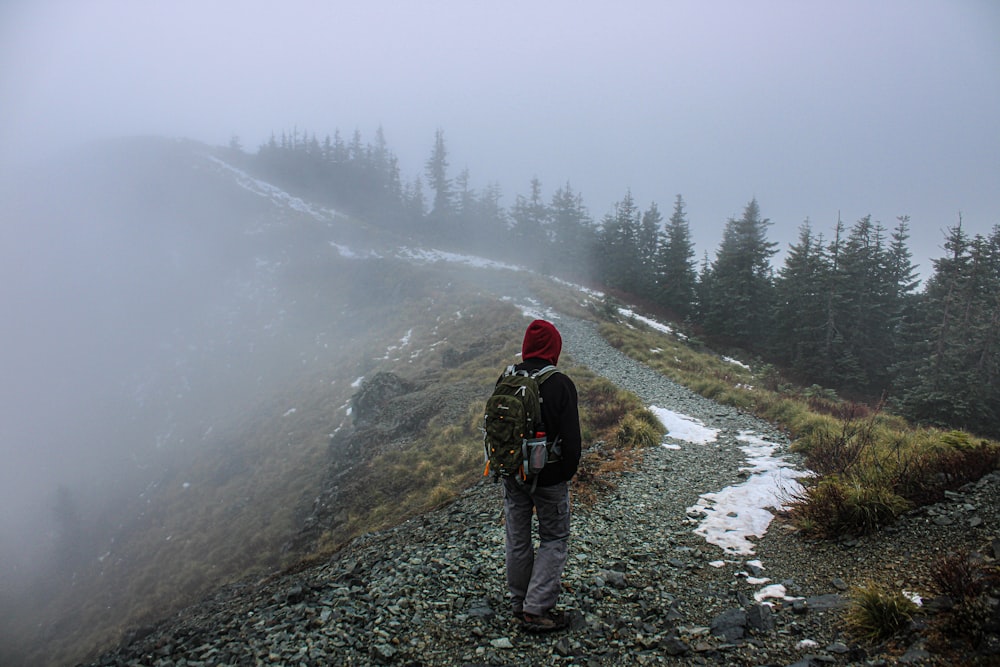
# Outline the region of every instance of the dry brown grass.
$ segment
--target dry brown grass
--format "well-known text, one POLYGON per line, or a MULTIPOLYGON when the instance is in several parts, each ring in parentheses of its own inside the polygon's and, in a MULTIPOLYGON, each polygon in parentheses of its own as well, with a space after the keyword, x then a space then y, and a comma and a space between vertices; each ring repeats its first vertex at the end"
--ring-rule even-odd
POLYGON ((807 467, 819 474, 806 482, 807 490, 793 503, 791 514, 800 526, 823 536, 871 532, 893 522, 898 515, 913 506, 939 500, 945 491, 977 479, 1000 465, 1000 443, 975 438, 967 433, 915 427, 879 406, 840 400, 833 391, 816 386, 801 389, 784 381, 773 367, 762 366, 758 373, 687 344, 683 339, 630 322, 610 321, 601 324, 601 334, 616 348, 704 396, 749 412, 783 427, 793 439, 793 449, 805 455, 807 467))

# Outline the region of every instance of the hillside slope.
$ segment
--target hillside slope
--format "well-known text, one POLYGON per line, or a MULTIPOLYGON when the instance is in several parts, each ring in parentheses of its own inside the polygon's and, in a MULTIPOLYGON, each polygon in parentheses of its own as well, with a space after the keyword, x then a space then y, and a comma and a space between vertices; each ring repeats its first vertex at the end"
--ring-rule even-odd
POLYGON ((228 587, 163 624, 135 631, 123 646, 91 663, 95 665, 173 664, 438 665, 474 664, 721 665, 974 664, 995 658, 931 635, 922 621, 897 641, 872 647, 845 634, 840 620, 848 587, 887 576, 927 598, 920 571, 947 550, 990 548, 1000 526, 1000 475, 994 473, 941 505, 909 515, 891 532, 845 543, 807 543, 780 524, 752 541, 752 552, 710 544, 693 530, 701 522, 692 509, 707 492, 748 486, 760 469, 747 471, 747 452, 739 446, 749 431, 777 448, 774 455, 793 464, 782 435, 768 424, 695 395, 618 353, 599 338, 592 325, 548 310, 562 330, 568 354, 621 384, 637 389, 647 401, 669 406, 718 433, 713 442, 694 443, 681 436, 647 452, 638 468, 620 477, 616 490, 591 507, 576 507, 562 602, 574 618, 570 631, 550 636, 526 635, 510 619, 504 600, 502 527, 497 521, 501 500, 498 487, 487 482, 474 486, 452 503, 395 527, 358 538, 326 562, 292 573, 228 587))
MULTIPOLYGON (((6 464, 0 471, 0 664, 66 664, 118 640, 127 626, 155 621, 229 580, 270 573, 319 546, 329 548, 371 526, 389 521, 362 507, 336 534, 303 533, 332 456, 331 437, 350 421, 351 398, 365 378, 383 371, 414 379, 443 369, 445 357, 494 372, 495 359, 521 325, 477 325, 476 313, 524 281, 511 268, 413 247, 338 213, 302 201, 229 165, 206 146, 180 141, 136 139, 88 148, 57 168, 33 174, 3 198, 8 221, 2 230, 4 377, 0 442, 6 464)), ((465 414, 469 396, 456 392, 446 404, 451 416, 465 414)), ((520 319, 517 308, 506 302, 505 316, 520 319)), ((442 494, 451 494, 450 480, 441 479, 442 494)))
MULTIPOLYGON (((121 645, 94 664, 370 664, 538 663, 543 662, 789 664, 813 652, 842 663, 930 645, 918 629, 902 646, 862 647, 842 636, 838 622, 845 587, 899 571, 899 582, 922 593, 931 559, 960 546, 988 555, 997 532, 995 476, 954 496, 950 504, 911 515, 893 532, 840 544, 808 543, 782 527, 756 539, 733 527, 740 549, 704 530, 709 515, 743 514, 711 510, 715 494, 763 479, 758 458, 747 459, 745 438, 761 436, 791 480, 795 458, 780 455, 788 445, 775 428, 686 391, 606 345, 591 325, 600 295, 484 259, 425 248, 296 198, 246 173, 206 147, 187 142, 137 140, 102 149, 42 183, 62 197, 19 197, 5 249, 15 282, 4 282, 8 357, 18 382, 5 385, 3 447, 6 460, 21 463, 4 469, 4 530, 0 535, 0 663, 14 665, 67 665, 121 645), (597 371, 648 405, 678 411, 718 434, 710 445, 668 441, 679 449, 655 448, 593 507, 580 507, 564 602, 577 617, 573 633, 546 641, 521 636, 509 623, 503 603, 496 487, 479 484, 478 412, 498 368, 514 359, 525 324, 534 316, 550 317, 565 331, 565 368, 597 371), (383 411, 364 420, 355 413, 358 394, 385 390, 383 411), (773 609, 756 603, 765 577, 785 585, 773 609)), ((599 413, 606 389, 596 384, 584 412, 599 413)), ((747 509, 747 524, 771 513, 747 509)), ((591 431, 593 454, 606 453, 591 431)))

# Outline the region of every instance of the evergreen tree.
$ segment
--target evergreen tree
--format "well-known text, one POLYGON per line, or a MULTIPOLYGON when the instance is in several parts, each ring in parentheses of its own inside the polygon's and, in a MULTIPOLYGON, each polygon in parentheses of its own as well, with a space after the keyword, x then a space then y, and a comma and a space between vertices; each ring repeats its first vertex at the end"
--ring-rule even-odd
POLYGON ((516 250, 516 259, 533 268, 540 268, 548 252, 549 241, 547 232, 548 216, 548 209, 542 198, 542 187, 538 177, 533 177, 530 183, 530 194, 526 197, 518 194, 510 211, 512 225, 511 232, 516 250))
POLYGON ((695 291, 696 298, 694 310, 697 316, 697 320, 700 324, 704 322, 706 309, 710 301, 710 297, 709 292, 712 281, 712 267, 707 250, 704 251, 700 265, 695 291))
POLYGON ((403 209, 408 218, 412 222, 422 222, 426 214, 426 203, 421 179, 418 176, 414 181, 410 182, 404 189, 403 194, 403 209))
POLYGON ((703 324, 708 335, 724 342, 758 350, 766 343, 773 300, 773 279, 770 259, 775 253, 776 243, 768 241, 766 234, 770 221, 760 217, 759 205, 754 197, 747 205, 741 218, 728 220, 716 258, 705 278, 704 293, 706 300, 703 304, 703 324))
POLYGON ((658 282, 657 277, 658 260, 659 251, 663 242, 662 217, 655 202, 651 202, 650 206, 642 215, 637 231, 637 267, 636 290, 639 295, 651 299, 655 297, 658 282))
POLYGON ((435 134, 435 142, 431 155, 426 164, 426 173, 429 186, 434 194, 429 216, 434 222, 439 224, 447 222, 453 214, 453 202, 452 183, 447 174, 448 166, 447 151, 445 143, 443 130, 438 129, 435 134))
POLYGON ((916 283, 914 270, 906 242, 908 235, 908 218, 902 216, 887 245, 885 228, 866 215, 852 227, 842 251, 837 270, 837 282, 839 311, 837 315, 846 350, 845 359, 856 362, 856 366, 842 366, 836 380, 846 388, 877 396, 888 390, 892 383, 892 370, 898 363, 897 343, 916 283))
POLYGON ((370 160, 371 164, 375 171, 384 177, 388 172, 391 160, 391 154, 388 148, 383 129, 380 124, 376 131, 376 135, 375 144, 371 151, 370 160))
POLYGON ((339 129, 336 129, 334 133, 333 148, 331 158, 334 164, 341 165, 346 164, 349 160, 349 151, 340 134, 339 129))
POLYGON ((549 205, 551 224, 553 250, 549 259, 558 273, 572 279, 588 281, 592 276, 590 256, 597 239, 594 228, 580 194, 573 191, 568 181, 565 186, 555 192, 549 205))
POLYGON ((396 156, 390 153, 388 159, 385 176, 384 189, 387 198, 392 202, 402 202, 402 187, 398 159, 396 156))
POLYGON ((465 167, 456 178, 455 183, 457 191, 456 198, 455 214, 460 226, 464 228, 471 228, 475 225, 476 211, 476 194, 470 186, 470 177, 469 170, 465 167))
POLYGON ((348 147, 348 160, 357 164, 365 160, 366 154, 360 130, 356 128, 352 136, 351 142, 348 147))
POLYGON ((936 273, 928 280, 913 326, 925 335, 908 337, 913 343, 899 373, 900 405, 904 414, 919 421, 945 426, 960 427, 992 437, 1000 437, 1000 228, 995 228, 991 237, 977 236, 970 239, 962 229, 960 224, 949 230, 945 246, 948 255, 933 262, 936 273))
POLYGON ((910 343, 906 338, 906 334, 914 329, 909 325, 915 315, 915 311, 918 301, 916 290, 919 284, 916 267, 912 261, 912 254, 907 244, 909 237, 909 216, 898 216, 897 226, 893 229, 886 259, 887 281, 890 292, 888 296, 890 311, 889 325, 892 331, 890 339, 891 349, 889 355, 891 362, 889 377, 893 379, 910 343))
POLYGON ((494 182, 486 185, 478 195, 473 205, 475 224, 472 239, 476 249, 484 254, 505 259, 511 259, 511 254, 506 250, 511 246, 510 223, 506 210, 501 206, 502 192, 499 185, 494 182))
POLYGON ((623 200, 615 204, 615 212, 605 216, 599 238, 602 280, 609 286, 627 292, 635 293, 638 282, 638 273, 637 268, 639 260, 638 238, 639 234, 639 214, 630 190, 623 200))
POLYGON ((827 249, 828 276, 824 291, 824 315, 822 329, 822 349, 811 375, 818 383, 838 387, 858 384, 863 374, 859 362, 847 345, 842 331, 846 323, 843 318, 843 299, 845 279, 841 267, 843 259, 845 243, 845 227, 838 214, 833 239, 827 249))
POLYGON ((506 212, 500 203, 503 195, 499 183, 493 182, 486 185, 478 196, 476 204, 477 215, 482 219, 485 227, 495 234, 505 234, 509 231, 510 223, 506 212))
POLYGON ((884 261, 885 253, 885 229, 879 224, 873 223, 870 216, 864 216, 852 227, 844 246, 839 269, 842 280, 840 321, 846 344, 853 358, 857 360, 862 373, 858 378, 843 378, 850 388, 868 393, 883 391, 887 383, 886 373, 887 365, 886 350, 890 333, 888 329, 890 314, 886 312, 888 287, 884 261))
POLYGON ((822 381, 828 370, 824 363, 825 330, 823 326, 827 316, 827 291, 829 287, 830 265, 825 253, 822 236, 815 237, 807 219, 800 228, 798 241, 790 246, 784 263, 775 282, 774 330, 770 341, 772 353, 777 362, 789 368, 800 378, 813 382, 822 381))
POLYGON ((687 220, 682 196, 678 194, 675 200, 673 213, 667 223, 661 245, 658 252, 656 274, 658 289, 656 301, 670 309, 682 318, 691 314, 696 297, 695 288, 697 281, 693 259, 695 255, 689 225, 687 220))

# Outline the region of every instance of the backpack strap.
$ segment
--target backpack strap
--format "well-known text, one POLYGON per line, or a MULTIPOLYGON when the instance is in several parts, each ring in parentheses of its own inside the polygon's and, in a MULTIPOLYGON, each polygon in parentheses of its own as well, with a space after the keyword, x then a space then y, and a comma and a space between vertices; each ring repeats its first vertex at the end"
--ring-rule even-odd
MULTIPOLYGON (((558 368, 554 365, 548 365, 532 373, 540 388, 542 383, 558 371, 558 368)), ((561 437, 556 437, 551 446, 551 453, 555 456, 561 458, 561 437)), ((539 394, 539 404, 544 403, 543 398, 539 394)))
POLYGON ((548 365, 532 373, 531 377, 535 378, 539 385, 540 385, 553 374, 559 371, 555 365, 548 365))

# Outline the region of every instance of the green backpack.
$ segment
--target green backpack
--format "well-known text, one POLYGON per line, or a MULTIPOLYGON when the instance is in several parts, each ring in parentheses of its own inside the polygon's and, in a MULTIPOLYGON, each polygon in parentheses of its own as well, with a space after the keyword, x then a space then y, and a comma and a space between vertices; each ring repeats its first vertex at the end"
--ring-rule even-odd
POLYGON ((483 476, 488 476, 492 470, 494 479, 513 478, 523 483, 536 479, 537 474, 547 462, 558 460, 560 452, 556 443, 548 443, 541 417, 541 401, 539 390, 541 384, 557 371, 555 366, 550 365, 532 373, 515 370, 514 366, 509 366, 498 381, 492 394, 486 403, 483 424, 486 467, 483 476))

